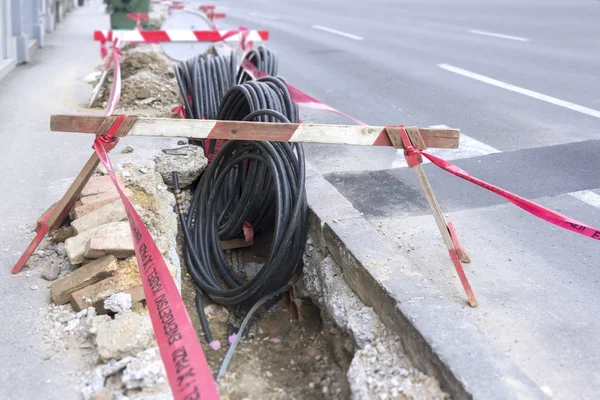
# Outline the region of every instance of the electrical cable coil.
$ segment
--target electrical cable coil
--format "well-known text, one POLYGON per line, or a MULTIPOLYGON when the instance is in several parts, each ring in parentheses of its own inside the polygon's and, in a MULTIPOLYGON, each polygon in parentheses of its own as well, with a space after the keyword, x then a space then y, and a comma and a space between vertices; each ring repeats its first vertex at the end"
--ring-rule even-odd
MULTIPOLYGON (((217 303, 225 305, 240 305, 246 310, 266 295, 286 286, 300 265, 306 241, 308 211, 305 188, 305 168, 303 145, 279 142, 241 141, 228 141, 218 151, 201 176, 193 196, 188 214, 179 213, 185 242, 184 253, 190 275, 197 287, 197 309, 207 341, 212 342, 212 337, 202 305, 202 294, 206 293, 217 303), (271 244, 265 263, 250 280, 232 270, 221 248, 220 241, 242 237, 245 224, 251 226, 255 234, 272 234, 271 244)), ((204 116, 221 120, 276 122, 297 122, 299 118, 298 106, 294 103, 282 78, 269 76, 230 87, 217 103, 218 94, 232 81, 217 74, 206 74, 202 71, 219 71, 223 65, 222 61, 206 62, 197 59, 175 69, 187 109, 194 110, 187 118, 204 116), (203 77, 218 76, 217 83, 203 77), (216 115, 212 115, 216 103, 220 104, 216 115)), ((278 68, 274 53, 261 48, 245 55, 268 73, 278 68)), ((244 76, 239 69, 237 77, 244 76)))

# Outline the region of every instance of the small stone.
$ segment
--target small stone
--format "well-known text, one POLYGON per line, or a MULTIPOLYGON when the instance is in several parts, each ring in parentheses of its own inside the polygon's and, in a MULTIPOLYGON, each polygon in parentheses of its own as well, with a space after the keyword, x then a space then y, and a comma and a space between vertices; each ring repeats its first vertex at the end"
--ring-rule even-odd
POLYGON ((210 304, 204 308, 205 315, 209 321, 216 320, 225 323, 229 320, 229 311, 225 307, 215 304, 210 304))
POLYGON ((110 360, 103 368, 102 372, 105 378, 118 373, 125 369, 130 362, 135 358, 130 356, 129 357, 125 357, 118 361, 114 360, 110 360))
POLYGON ((75 319, 76 317, 76 315, 72 313, 65 313, 67 314, 63 314, 60 318, 59 316, 59 320, 61 323, 65 323, 75 319))
POLYGON ((132 153, 134 150, 135 149, 131 146, 129 145, 125 147, 121 152, 121 153, 125 154, 132 153))
POLYGON ((60 273, 61 269, 59 264, 55 263, 51 263, 48 269, 41 274, 42 278, 48 281, 53 281, 57 279, 60 273))
MULTIPOLYGON (((75 235, 75 232, 71 226, 65 226, 56 230, 51 233, 51 237, 54 242, 61 243, 75 235)), ((63 247, 64 249, 64 244, 63 247)))
POLYGON ((127 366, 121 377, 121 379, 127 389, 136 389, 151 388, 166 381, 166 374, 164 366, 157 347, 139 353, 127 366))
POLYGON ((135 94, 137 99, 145 99, 151 96, 151 93, 149 89, 145 87, 142 87, 138 89, 135 94))
POLYGON ((33 285, 29 288, 32 290, 37 290, 39 289, 38 285, 33 285))
POLYGON ((51 250, 39 250, 35 252, 34 255, 36 255, 41 258, 45 258, 51 256, 54 252, 51 250))
POLYGON ((104 308, 112 311, 116 313, 123 313, 131 310, 132 304, 132 298, 131 294, 127 293, 116 293, 107 298, 104 302, 104 308))
POLYGON ((58 243, 55 248, 55 252, 56 252, 58 256, 63 257, 67 257, 66 248, 65 249, 65 244, 61 242, 62 243, 58 243))

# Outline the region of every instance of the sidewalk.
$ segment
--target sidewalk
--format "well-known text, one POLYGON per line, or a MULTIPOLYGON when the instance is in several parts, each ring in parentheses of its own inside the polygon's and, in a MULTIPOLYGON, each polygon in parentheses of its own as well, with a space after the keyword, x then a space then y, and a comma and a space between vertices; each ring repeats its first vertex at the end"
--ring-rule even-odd
POLYGON ((92 88, 81 79, 90 72, 99 61, 98 45, 91 40, 91 31, 108 25, 108 17, 98 12, 98 6, 92 3, 89 7, 76 10, 48 38, 46 46, 40 50, 32 62, 15 70, 0 83, 0 136, 3 144, 0 148, 0 158, 3 172, 0 178, 0 191, 3 195, 0 211, 3 221, 0 231, 1 250, 0 255, 0 291, 3 295, 0 311, 3 317, 0 326, 0 358, 4 361, 0 373, 0 399, 78 399, 79 395, 72 386, 78 378, 70 374, 81 371, 82 361, 78 356, 78 349, 70 349, 45 361, 47 355, 41 330, 42 317, 39 310, 48 303, 48 282, 41 279, 38 271, 33 271, 28 278, 25 270, 20 275, 12 276, 10 270, 33 236, 31 232, 37 219, 44 210, 59 198, 90 154, 90 137, 49 133, 49 118, 52 113, 74 112, 79 104, 84 104, 92 88))

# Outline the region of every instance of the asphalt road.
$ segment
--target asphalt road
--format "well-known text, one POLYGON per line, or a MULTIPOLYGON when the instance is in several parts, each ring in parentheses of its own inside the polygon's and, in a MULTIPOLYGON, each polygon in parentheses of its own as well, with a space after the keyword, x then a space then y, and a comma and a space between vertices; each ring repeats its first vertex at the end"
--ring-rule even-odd
MULTIPOLYGON (((270 29, 269 46, 280 55, 280 74, 299 89, 369 124, 445 125, 462 129, 461 150, 436 152, 473 175, 599 228, 600 223, 600 2, 588 0, 514 0, 464 1, 455 0, 291 1, 229 0, 215 3, 228 13, 228 24, 270 29)), ((598 343, 600 304, 599 243, 540 221, 494 195, 427 164, 426 168, 443 210, 454 224, 473 261, 465 267, 481 306, 466 313, 532 378, 556 399, 593 399, 600 390, 600 350, 598 343)), ((308 145, 307 157, 411 262, 435 282, 449 300, 464 304, 464 296, 416 180, 398 153, 392 149, 308 145)), ((350 123, 342 117, 309 110, 301 115, 304 121, 350 123)))

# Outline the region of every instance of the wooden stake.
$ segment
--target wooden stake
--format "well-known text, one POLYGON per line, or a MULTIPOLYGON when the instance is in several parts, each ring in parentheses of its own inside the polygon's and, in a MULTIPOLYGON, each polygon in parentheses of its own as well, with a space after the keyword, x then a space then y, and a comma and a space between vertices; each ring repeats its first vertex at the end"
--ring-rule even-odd
MULTIPOLYGON (((443 240, 447 248, 460 280, 468 299, 469 304, 473 307, 477 307, 477 301, 471 288, 461 263, 460 258, 451 235, 447 224, 438 203, 432 188, 423 168, 422 164, 418 164, 413 167, 433 215, 443 240)), ((419 134, 419 130, 415 128, 406 128, 409 139, 414 146, 418 148, 417 143, 424 147, 424 143, 419 134)), ((388 133, 391 141, 397 147, 402 141, 399 128, 387 128, 388 133)))

